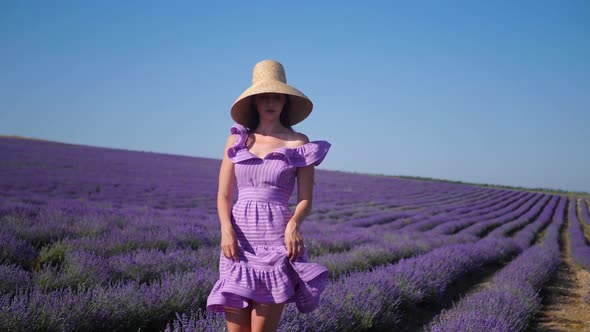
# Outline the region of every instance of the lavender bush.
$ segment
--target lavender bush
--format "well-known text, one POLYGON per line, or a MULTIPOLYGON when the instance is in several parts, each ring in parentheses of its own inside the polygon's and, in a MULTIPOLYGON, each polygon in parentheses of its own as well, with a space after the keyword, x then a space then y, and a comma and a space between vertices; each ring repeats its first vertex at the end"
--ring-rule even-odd
POLYGON ((8 293, 20 289, 25 289, 31 287, 33 284, 33 279, 30 272, 23 270, 20 266, 13 264, 0 264, 0 293, 8 293))
POLYGON ((585 223, 586 226, 590 227, 590 209, 589 211, 590 205, 586 199, 580 199, 581 205, 580 203, 581 217, 581 221, 585 223))
POLYGON ((0 264, 11 263, 19 265, 25 268, 30 268, 34 261, 37 255, 33 247, 25 241, 9 233, 0 234, 0 264))
POLYGON ((188 314, 185 313, 181 314, 176 313, 176 318, 173 322, 166 325, 164 332, 212 332, 227 331, 225 316, 223 313, 216 313, 205 311, 199 308, 195 311, 192 311, 188 314))
POLYGON ((573 197, 570 199, 570 203, 568 211, 568 215, 569 223, 568 232, 570 239, 570 248, 574 261, 585 269, 590 271, 590 247, 584 235, 582 226, 577 215, 577 199, 573 197))

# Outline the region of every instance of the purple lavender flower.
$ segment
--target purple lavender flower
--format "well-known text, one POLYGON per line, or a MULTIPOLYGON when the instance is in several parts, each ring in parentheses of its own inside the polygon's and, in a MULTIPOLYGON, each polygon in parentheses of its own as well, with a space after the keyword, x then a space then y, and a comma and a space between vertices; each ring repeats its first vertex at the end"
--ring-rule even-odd
POLYGON ((217 332, 226 330, 226 324, 225 315, 221 313, 208 312, 198 308, 197 311, 191 311, 188 315, 185 313, 180 314, 176 312, 176 318, 173 322, 166 325, 164 332, 217 332))
POLYGON ((37 255, 33 247, 25 241, 9 233, 0 233, 0 264, 11 263, 17 264, 25 268, 31 268, 32 265, 37 256, 37 255))
POLYGON ((33 283, 33 280, 30 272, 23 270, 20 266, 13 264, 0 264, 0 293, 5 293, 12 292, 19 289, 25 289, 31 287, 33 283))

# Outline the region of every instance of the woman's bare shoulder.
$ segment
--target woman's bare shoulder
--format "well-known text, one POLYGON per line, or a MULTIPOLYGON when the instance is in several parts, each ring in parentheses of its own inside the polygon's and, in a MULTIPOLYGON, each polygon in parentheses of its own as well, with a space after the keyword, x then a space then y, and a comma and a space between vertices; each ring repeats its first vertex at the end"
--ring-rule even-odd
POLYGON ((295 132, 295 130, 292 134, 292 138, 290 141, 290 146, 293 147, 298 147, 305 144, 309 142, 309 138, 304 134, 299 132, 295 132))
POLYGON ((226 141, 226 148, 230 147, 236 144, 239 140, 239 135, 237 134, 229 134, 229 135, 226 141))

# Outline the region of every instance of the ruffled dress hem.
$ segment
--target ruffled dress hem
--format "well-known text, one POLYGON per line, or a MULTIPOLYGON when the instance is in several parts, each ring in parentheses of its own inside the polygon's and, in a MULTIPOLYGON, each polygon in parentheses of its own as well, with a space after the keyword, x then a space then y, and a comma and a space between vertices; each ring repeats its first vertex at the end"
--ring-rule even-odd
POLYGON ((207 311, 224 312, 226 306, 242 309, 248 307, 251 301, 265 304, 288 303, 295 303, 300 313, 308 313, 318 308, 320 295, 324 290, 328 281, 329 273, 328 269, 316 263, 307 262, 307 258, 304 254, 304 258, 300 258, 293 262, 286 257, 284 262, 269 270, 252 268, 240 262, 236 263, 224 257, 230 265, 229 274, 231 278, 220 279, 215 283, 207 301, 207 311))

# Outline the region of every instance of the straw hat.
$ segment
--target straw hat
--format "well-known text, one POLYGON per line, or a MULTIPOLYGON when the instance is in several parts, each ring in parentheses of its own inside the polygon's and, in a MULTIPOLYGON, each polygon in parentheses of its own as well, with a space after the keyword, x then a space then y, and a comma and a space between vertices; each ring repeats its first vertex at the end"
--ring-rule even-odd
POLYGON ((252 96, 257 94, 266 93, 280 93, 289 95, 289 124, 294 125, 302 121, 311 113, 313 106, 311 100, 300 91, 293 87, 287 84, 286 76, 284 68, 279 62, 272 60, 263 60, 255 65, 253 72, 253 76, 252 85, 241 94, 236 100, 232 106, 231 111, 231 116, 234 121, 249 128, 256 111, 253 105, 252 96))

